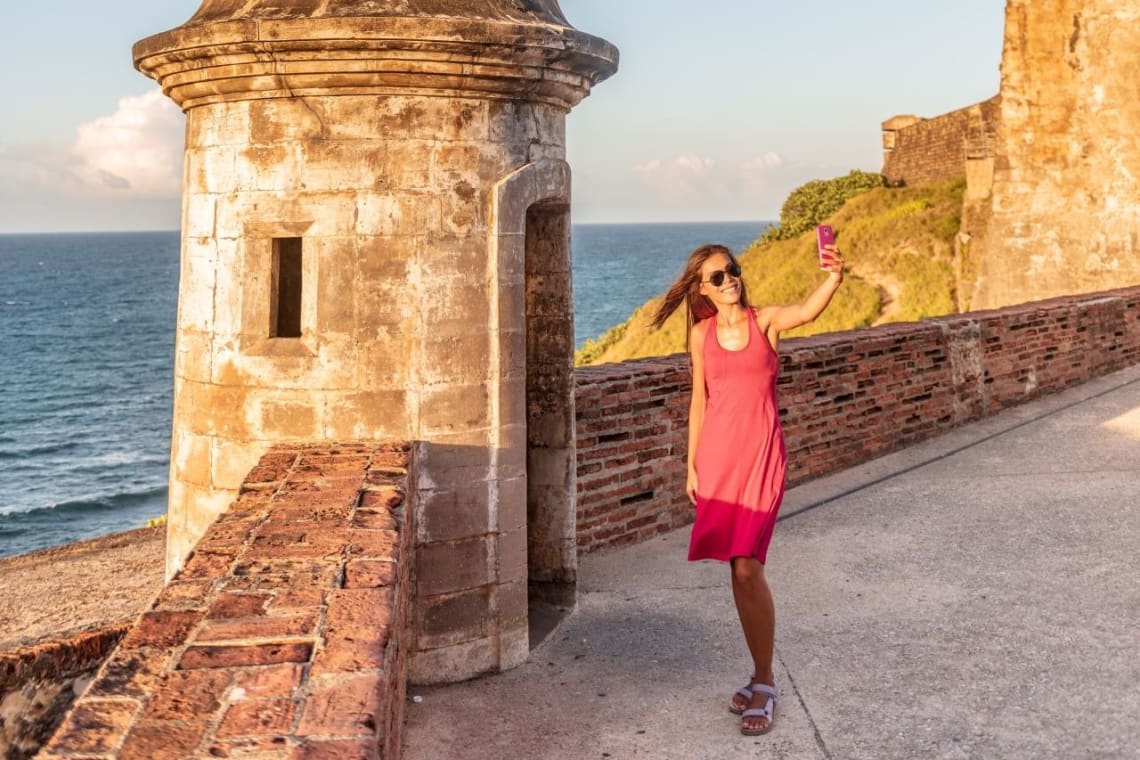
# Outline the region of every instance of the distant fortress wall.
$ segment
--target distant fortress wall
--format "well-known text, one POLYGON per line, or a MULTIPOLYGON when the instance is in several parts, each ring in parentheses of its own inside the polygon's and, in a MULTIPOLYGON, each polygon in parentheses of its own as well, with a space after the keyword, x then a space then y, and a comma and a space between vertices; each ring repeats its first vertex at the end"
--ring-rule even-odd
POLYGON ((992 157, 997 123, 1000 113, 1000 95, 988 100, 932 118, 923 118, 915 116, 896 116, 882 123, 884 159, 882 172, 890 184, 914 186, 931 184, 951 179, 966 177, 966 160, 992 157))

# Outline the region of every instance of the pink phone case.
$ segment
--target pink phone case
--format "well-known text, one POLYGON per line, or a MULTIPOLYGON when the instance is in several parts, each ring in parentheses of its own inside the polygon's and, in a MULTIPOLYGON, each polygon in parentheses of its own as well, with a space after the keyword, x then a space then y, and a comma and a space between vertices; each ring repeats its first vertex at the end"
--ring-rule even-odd
POLYGON ((825 251, 825 246, 834 245, 835 241, 834 229, 829 225, 817 225, 817 246, 820 266, 823 267, 825 263, 825 257, 827 254, 825 251))

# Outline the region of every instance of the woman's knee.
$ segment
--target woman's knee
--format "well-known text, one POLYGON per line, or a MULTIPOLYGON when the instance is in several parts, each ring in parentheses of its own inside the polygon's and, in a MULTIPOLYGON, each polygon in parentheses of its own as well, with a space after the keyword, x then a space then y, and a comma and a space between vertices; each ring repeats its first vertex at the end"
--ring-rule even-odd
POLYGON ((764 568, 762 564, 756 559, 749 557, 737 557, 732 560, 732 569, 733 579, 735 583, 747 585, 753 585, 763 580, 764 568))

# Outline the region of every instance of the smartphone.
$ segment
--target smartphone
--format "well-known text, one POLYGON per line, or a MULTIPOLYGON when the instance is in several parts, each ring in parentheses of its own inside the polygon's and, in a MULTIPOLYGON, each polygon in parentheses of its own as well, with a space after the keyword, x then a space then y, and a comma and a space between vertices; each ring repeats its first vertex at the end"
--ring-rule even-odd
POLYGON ((835 236, 833 228, 830 225, 822 224, 817 226, 817 247, 820 267, 823 268, 830 257, 830 253, 825 250, 825 246, 830 246, 835 244, 835 236))

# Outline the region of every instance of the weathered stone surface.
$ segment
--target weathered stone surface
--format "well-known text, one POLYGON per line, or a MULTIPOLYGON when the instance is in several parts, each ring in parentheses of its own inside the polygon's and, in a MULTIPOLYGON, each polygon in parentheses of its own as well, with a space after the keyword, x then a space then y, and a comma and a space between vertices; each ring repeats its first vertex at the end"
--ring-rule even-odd
POLYGON ((1002 69, 1000 125, 994 167, 992 213, 971 308, 990 308, 1037 299, 1125 286, 1140 283, 1140 101, 1136 98, 1135 75, 1140 63, 1140 5, 1109 0, 1060 0, 1051 3, 1011 0, 1007 5, 1002 69))
MULTIPOLYGON (((135 66, 158 82, 187 115, 183 276, 180 281, 167 572, 189 581, 229 574, 228 594, 280 588, 268 612, 285 599, 313 603, 312 592, 345 578, 335 559, 410 561, 395 532, 364 511, 346 536, 342 518, 357 507, 325 482, 302 478, 306 466, 277 451, 244 486, 241 475, 274 444, 346 440, 469 441, 469 445, 425 465, 416 485, 441 504, 453 496, 448 527, 434 520, 427 538, 447 537, 419 567, 426 594, 525 580, 527 567, 513 561, 507 566, 520 577, 498 578, 493 555, 499 497, 519 500, 502 510, 514 516, 525 512, 525 491, 496 488, 496 481, 522 479, 529 424, 532 444, 552 452, 542 471, 560 467, 566 488, 546 491, 534 522, 551 524, 541 542, 573 547, 572 467, 559 465, 573 456, 573 338, 569 226, 570 178, 565 159, 566 113, 618 67, 615 47, 569 26, 556 0, 431 0, 252 2, 206 0, 188 23, 135 44, 135 66), (265 519, 201 540, 242 488, 299 497, 265 519), (501 335, 510 335, 506 363, 502 362, 501 335)), ((312 653, 298 642, 279 642, 274 652, 199 645, 185 650, 182 667, 244 667, 255 654, 266 662, 295 661, 312 653)), ((310 634, 276 621, 231 615, 203 624, 201 641, 310 634)), ((346 580, 354 591, 378 588, 379 577, 358 565, 346 580)), ((494 606, 483 607, 484 620, 456 624, 494 637, 494 606)), ((574 558, 550 550, 551 574, 565 576, 574 558)), ((324 656, 348 663, 356 656, 329 648, 324 656)), ((374 470, 368 483, 384 486, 390 475, 374 470)), ((489 649, 483 671, 505 661, 489 649)))

